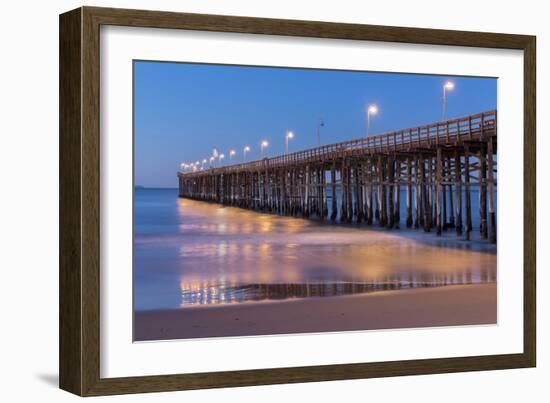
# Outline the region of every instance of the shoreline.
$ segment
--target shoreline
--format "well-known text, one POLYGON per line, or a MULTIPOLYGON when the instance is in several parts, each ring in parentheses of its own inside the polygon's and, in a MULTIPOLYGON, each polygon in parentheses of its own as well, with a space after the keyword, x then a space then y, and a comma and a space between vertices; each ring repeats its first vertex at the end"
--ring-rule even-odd
POLYGON ((379 291, 370 293, 327 297, 303 298, 218 305, 185 307, 179 309, 140 311, 134 312, 134 341, 142 341, 221 337, 226 337, 364 330, 494 324, 497 320, 497 283, 483 284, 455 285, 414 289, 379 291))
MULTIPOLYGON (((482 237, 478 230, 472 230, 470 239, 466 240, 464 235, 457 236, 455 232, 455 228, 451 227, 444 229, 440 235, 436 235, 435 228, 431 228, 428 232, 421 228, 408 227, 401 225, 397 228, 391 228, 381 227, 376 223, 369 225, 365 223, 349 222, 343 222, 338 219, 334 220, 329 218, 321 219, 313 215, 309 217, 286 215, 279 214, 275 212, 266 211, 258 209, 250 209, 242 207, 222 204, 216 201, 206 200, 199 200, 177 195, 175 199, 195 203, 202 203, 222 209, 233 209, 237 211, 252 212, 260 215, 281 217, 282 218, 291 218, 295 220, 302 220, 314 226, 319 226, 338 229, 349 229, 366 231, 370 231, 374 233, 385 234, 412 240, 434 246, 441 247, 468 249, 496 255, 497 245, 482 237)), ((178 192, 178 188, 153 188, 143 187, 138 190, 168 190, 178 192)), ((474 223, 475 229, 479 223, 474 223)), ((478 190, 471 190, 474 193, 478 190)))

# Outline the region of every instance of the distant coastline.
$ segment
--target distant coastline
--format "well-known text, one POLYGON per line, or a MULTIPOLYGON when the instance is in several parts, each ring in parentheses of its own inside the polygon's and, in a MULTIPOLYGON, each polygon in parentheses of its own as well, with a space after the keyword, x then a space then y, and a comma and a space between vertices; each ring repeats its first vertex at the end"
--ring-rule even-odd
POLYGON ((152 187, 140 185, 136 185, 135 184, 134 189, 138 190, 178 190, 178 187, 160 187, 154 186, 152 187))

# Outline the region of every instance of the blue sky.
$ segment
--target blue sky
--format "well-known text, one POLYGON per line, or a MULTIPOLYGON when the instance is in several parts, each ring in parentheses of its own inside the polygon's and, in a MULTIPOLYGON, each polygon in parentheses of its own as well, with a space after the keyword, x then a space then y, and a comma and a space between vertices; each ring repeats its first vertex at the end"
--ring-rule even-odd
POLYGON ((268 140, 267 156, 283 154, 286 130, 292 130, 296 136, 289 143, 290 152, 317 146, 317 123, 322 118, 325 124, 321 129, 321 145, 366 135, 366 106, 375 103, 380 111, 371 120, 371 135, 441 120, 442 85, 448 80, 455 82, 455 88, 447 94, 447 119, 497 108, 497 80, 492 78, 453 77, 447 76, 255 67, 135 61, 134 69, 135 184, 150 187, 177 187, 176 173, 181 163, 199 160, 210 156, 214 146, 228 157, 229 149, 237 150, 233 162, 242 162, 242 151, 245 144, 251 148, 246 160, 259 159, 261 140, 268 140))

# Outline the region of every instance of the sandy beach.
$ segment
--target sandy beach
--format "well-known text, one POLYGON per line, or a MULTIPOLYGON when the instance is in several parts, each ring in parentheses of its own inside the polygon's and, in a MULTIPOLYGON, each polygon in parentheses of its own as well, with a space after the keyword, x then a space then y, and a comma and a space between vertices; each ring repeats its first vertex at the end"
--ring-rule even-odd
POLYGON ((197 306, 180 309, 166 310, 139 311, 134 314, 135 341, 234 336, 316 332, 327 331, 328 322, 332 331, 340 331, 464 325, 487 324, 495 324, 497 319, 497 290, 496 283, 463 285, 392 291, 382 291, 365 294, 332 297, 295 299, 279 301, 238 303, 229 305, 197 306))

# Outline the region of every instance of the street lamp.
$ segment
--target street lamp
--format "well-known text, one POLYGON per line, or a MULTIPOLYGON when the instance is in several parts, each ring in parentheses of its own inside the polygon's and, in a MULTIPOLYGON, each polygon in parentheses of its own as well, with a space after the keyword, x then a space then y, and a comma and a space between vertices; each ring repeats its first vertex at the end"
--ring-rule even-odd
POLYGON ((263 159, 263 152, 264 148, 265 148, 270 144, 265 140, 263 140, 260 145, 261 151, 261 156, 263 159))
POLYGON ((454 84, 452 81, 448 81, 443 85, 443 89, 442 108, 442 115, 441 119, 442 121, 446 119, 446 92, 449 90, 453 90, 454 88, 454 84))
POLYGON ((324 123, 323 119, 321 118, 317 127, 317 142, 318 147, 319 147, 321 143, 320 138, 320 131, 322 126, 323 128, 325 124, 324 123))
POLYGON ((243 149, 243 162, 247 161, 246 160, 246 156, 247 152, 251 151, 249 146, 245 146, 243 149))
POLYGON ((287 131, 285 138, 285 154, 288 154, 288 140, 293 138, 294 136, 293 132, 291 131, 287 131))
POLYGON ((215 163, 214 165, 215 160, 214 156, 211 156, 209 160, 210 162, 210 166, 211 168, 214 167, 215 163))
POLYGON ((204 158, 202 161, 201 169, 204 169, 204 164, 208 163, 207 162, 206 158, 205 160, 204 158))
POLYGON ((224 159, 225 155, 224 157, 224 154, 219 154, 218 161, 219 159, 219 166, 221 166, 221 160, 224 159))
POLYGON ((367 136, 369 136, 370 130, 370 123, 371 117, 372 115, 376 115, 378 112, 378 107, 375 105, 369 105, 367 109, 367 136))
POLYGON ((231 162, 233 156, 236 154, 235 150, 231 149, 229 152, 229 158, 231 162))

